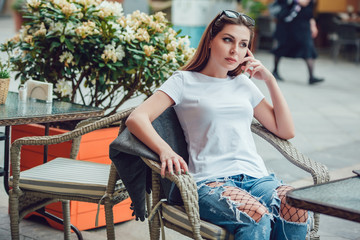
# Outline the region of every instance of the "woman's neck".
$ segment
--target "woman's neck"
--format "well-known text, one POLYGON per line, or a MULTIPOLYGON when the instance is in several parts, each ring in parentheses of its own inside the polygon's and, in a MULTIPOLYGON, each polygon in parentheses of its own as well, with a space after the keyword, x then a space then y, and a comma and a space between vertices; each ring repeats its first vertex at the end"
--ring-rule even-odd
POLYGON ((210 77, 219 78, 227 78, 227 74, 228 72, 227 70, 223 71, 217 66, 218 67, 212 67, 208 65, 199 72, 210 77))

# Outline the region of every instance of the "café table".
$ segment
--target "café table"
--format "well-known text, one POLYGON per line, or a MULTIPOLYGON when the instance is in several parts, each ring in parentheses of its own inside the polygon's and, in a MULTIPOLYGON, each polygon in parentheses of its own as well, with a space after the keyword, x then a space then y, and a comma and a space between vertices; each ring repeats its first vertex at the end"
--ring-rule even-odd
MULTIPOLYGON (((49 102, 33 99, 28 99, 22 102, 19 98, 18 93, 14 92, 9 92, 5 104, 0 105, 0 126, 5 126, 5 139, 4 162, 3 175, 4 173, 4 188, 8 194, 9 188, 8 182, 9 178, 9 169, 10 157, 9 153, 11 136, 10 132, 12 125, 17 125, 37 123, 45 123, 45 130, 44 135, 49 135, 49 123, 54 122, 61 122, 73 120, 78 120, 102 116, 104 115, 104 110, 100 108, 88 106, 55 100, 49 102)), ((53 219, 53 220, 58 221, 57 217, 48 215, 43 209, 41 213, 42 214, 53 219)), ((44 162, 47 162, 47 145, 44 148, 44 162)), ((72 227, 80 239, 82 238, 79 234, 78 230, 72 227)))
POLYGON ((333 216, 353 221, 360 223, 360 177, 357 176, 336 180, 325 183, 294 189, 288 192, 286 196, 287 203, 292 206, 308 210, 319 213, 333 216))

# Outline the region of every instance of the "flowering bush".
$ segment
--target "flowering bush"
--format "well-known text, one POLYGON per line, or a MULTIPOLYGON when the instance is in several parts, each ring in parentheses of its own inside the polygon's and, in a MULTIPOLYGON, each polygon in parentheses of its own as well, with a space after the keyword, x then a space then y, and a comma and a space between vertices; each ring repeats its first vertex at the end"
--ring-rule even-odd
POLYGON ((106 114, 113 114, 126 100, 142 94, 149 97, 157 87, 176 70, 185 64, 195 51, 189 47, 189 40, 187 36, 180 36, 172 28, 161 11, 151 16, 137 11, 126 16, 123 13, 122 5, 118 3, 98 0, 27 0, 27 12, 25 16, 29 21, 22 28, 18 35, 1 45, 1 50, 8 53, 12 69, 16 74, 16 79, 20 79, 22 84, 29 79, 49 82, 54 84, 54 95, 61 100, 101 107, 108 110, 106 114))

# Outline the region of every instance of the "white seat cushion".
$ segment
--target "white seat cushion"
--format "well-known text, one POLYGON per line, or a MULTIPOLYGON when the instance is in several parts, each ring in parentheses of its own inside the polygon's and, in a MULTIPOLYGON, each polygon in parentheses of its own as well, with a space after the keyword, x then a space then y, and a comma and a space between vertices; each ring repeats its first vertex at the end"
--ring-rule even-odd
MULTIPOLYGON (((57 158, 46 163, 21 172, 20 175, 20 188, 25 189, 43 192, 86 196, 87 197, 100 198, 104 195, 108 181, 110 165, 84 161, 64 158, 57 158)), ((12 176, 10 179, 10 186, 12 186, 12 176)))
MULTIPOLYGON (((170 205, 163 202, 162 206, 162 210, 163 218, 169 222, 180 227, 189 231, 192 231, 192 229, 186 213, 185 212, 185 208, 181 206, 170 205)), ((205 221, 201 220, 200 223, 200 231, 203 238, 209 239, 220 240, 220 239, 227 240, 233 240, 234 236, 221 227, 205 221)))

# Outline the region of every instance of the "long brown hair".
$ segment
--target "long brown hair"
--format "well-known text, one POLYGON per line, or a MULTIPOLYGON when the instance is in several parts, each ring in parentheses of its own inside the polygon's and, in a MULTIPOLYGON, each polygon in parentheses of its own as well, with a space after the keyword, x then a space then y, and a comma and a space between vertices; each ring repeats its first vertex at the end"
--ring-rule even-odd
MULTIPOLYGON (((197 49, 194 55, 190 61, 182 68, 182 70, 193 71, 198 72, 205 68, 206 64, 207 64, 210 57, 210 41, 224 28, 226 24, 230 24, 241 25, 245 26, 250 30, 250 34, 249 49, 252 50, 254 33, 254 26, 247 21, 246 18, 240 17, 234 18, 230 18, 220 12, 210 23, 205 30, 202 36, 197 49)), ((228 75, 233 76, 237 76, 242 72, 241 67, 247 63, 241 63, 237 68, 233 70, 228 72, 228 75)))

